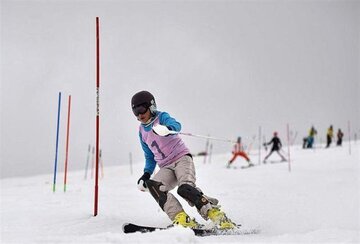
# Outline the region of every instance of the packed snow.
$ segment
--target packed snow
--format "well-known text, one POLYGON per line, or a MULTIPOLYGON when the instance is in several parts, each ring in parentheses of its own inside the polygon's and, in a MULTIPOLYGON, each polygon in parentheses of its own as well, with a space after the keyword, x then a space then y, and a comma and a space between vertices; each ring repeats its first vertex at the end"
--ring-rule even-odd
MULTIPOLYGON (((253 235, 196 237, 191 230, 178 227, 166 230, 147 233, 123 234, 122 225, 127 222, 153 226, 168 226, 171 222, 149 194, 139 191, 136 186, 136 181, 142 175, 143 162, 135 163, 131 171, 130 165, 104 167, 103 177, 99 181, 99 215, 93 218, 94 190, 94 181, 89 174, 86 180, 84 171, 68 172, 67 192, 63 191, 63 172, 58 173, 55 194, 52 190, 53 174, 29 177, 1 179, 1 243, 240 243, 255 242, 259 243, 272 242, 292 243, 347 242, 359 243, 360 220, 359 211, 359 155, 360 143, 352 142, 350 155, 348 142, 342 147, 303 149, 298 146, 291 147, 291 173, 287 162, 281 163, 277 154, 272 155, 267 163, 246 169, 240 168, 247 163, 242 159, 238 158, 230 169, 225 166, 231 154, 212 155, 204 164, 204 158, 200 156, 194 158, 197 170, 197 184, 208 195, 218 198, 223 209, 234 222, 241 224, 243 229, 258 229, 262 232, 253 235)), ((181 199, 185 210, 203 224, 207 224, 194 209, 181 199)), ((255 150, 250 156, 253 162, 259 163, 255 150)))

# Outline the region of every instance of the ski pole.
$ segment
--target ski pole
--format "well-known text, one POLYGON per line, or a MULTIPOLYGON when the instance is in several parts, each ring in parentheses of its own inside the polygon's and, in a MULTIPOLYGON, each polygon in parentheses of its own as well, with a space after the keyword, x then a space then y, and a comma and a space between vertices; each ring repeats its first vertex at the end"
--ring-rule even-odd
POLYGON ((200 138, 212 140, 223 141, 225 142, 236 143, 236 141, 224 138, 220 138, 208 136, 201 135, 189 133, 183 132, 170 131, 170 134, 178 134, 188 136, 200 138))

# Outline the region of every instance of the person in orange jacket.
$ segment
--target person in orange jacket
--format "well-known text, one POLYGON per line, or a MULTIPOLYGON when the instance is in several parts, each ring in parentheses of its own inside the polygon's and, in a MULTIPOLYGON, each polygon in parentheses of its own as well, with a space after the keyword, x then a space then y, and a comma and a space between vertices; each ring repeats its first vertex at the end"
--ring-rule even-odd
POLYGON ((230 166, 235 160, 238 156, 240 156, 242 157, 248 162, 249 166, 253 166, 253 165, 250 160, 250 159, 246 153, 245 152, 243 147, 241 143, 241 137, 238 137, 237 140, 236 144, 234 146, 234 150, 232 151, 233 155, 232 157, 229 161, 227 165, 227 168, 231 167, 230 166))

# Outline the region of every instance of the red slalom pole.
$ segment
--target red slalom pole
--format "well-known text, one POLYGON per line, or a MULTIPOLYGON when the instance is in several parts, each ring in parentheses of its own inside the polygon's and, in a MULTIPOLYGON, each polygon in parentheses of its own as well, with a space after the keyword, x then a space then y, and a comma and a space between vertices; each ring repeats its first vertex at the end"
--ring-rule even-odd
POLYGON ((67 176, 67 171, 68 159, 68 155, 69 137, 70 119, 71 100, 71 95, 69 95, 68 100, 68 111, 67 126, 66 143, 66 149, 65 164, 64 181, 64 192, 66 192, 67 176))
POLYGON ((96 17, 96 161, 95 182, 95 189, 94 210, 94 216, 97 216, 98 212, 98 183, 99 163, 99 97, 100 77, 100 46, 99 25, 99 17, 96 17))

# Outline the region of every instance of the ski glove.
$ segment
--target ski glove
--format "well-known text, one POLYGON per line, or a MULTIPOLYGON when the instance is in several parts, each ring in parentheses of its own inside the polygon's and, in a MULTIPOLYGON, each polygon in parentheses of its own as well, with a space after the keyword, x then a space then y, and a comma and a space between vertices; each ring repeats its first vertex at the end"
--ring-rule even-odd
POLYGON ((147 172, 145 172, 139 179, 137 182, 137 186, 139 190, 144 191, 148 190, 147 189, 147 187, 145 183, 145 182, 150 179, 150 174, 147 172))
POLYGON ((173 131, 169 130, 169 128, 163 125, 158 124, 154 126, 153 125, 152 129, 154 132, 156 134, 160 136, 166 136, 170 134, 171 134, 171 132, 173 131))

